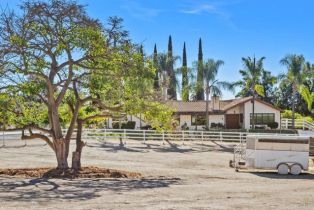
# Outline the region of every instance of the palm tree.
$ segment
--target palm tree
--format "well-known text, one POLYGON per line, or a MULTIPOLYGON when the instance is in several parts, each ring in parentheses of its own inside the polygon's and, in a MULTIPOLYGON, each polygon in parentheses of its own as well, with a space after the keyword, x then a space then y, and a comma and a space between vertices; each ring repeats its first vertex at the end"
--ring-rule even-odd
POLYGON ((159 55, 158 53, 158 61, 157 65, 158 67, 158 71, 160 74, 160 83, 162 94, 162 100, 165 101, 168 99, 168 90, 170 87, 171 83, 178 84, 178 82, 175 76, 171 75, 170 74, 168 70, 169 63, 174 63, 180 58, 177 56, 173 56, 170 61, 170 59, 168 55, 164 53, 160 53, 159 55))
POLYGON ((264 71, 263 64, 265 57, 261 57, 260 59, 256 59, 255 56, 253 58, 249 57, 245 58, 243 56, 242 60, 244 69, 239 71, 242 76, 242 80, 235 83, 234 84, 235 86, 239 86, 243 89, 245 89, 249 92, 247 93, 252 96, 252 129, 256 128, 255 127, 255 100, 257 96, 257 95, 264 96, 264 89, 262 85, 261 84, 261 78, 264 71))
POLYGON ((310 112, 314 113, 312 109, 312 107, 314 103, 314 91, 313 93, 314 87, 314 79, 313 81, 314 75, 314 67, 313 63, 312 66, 308 61, 305 65, 304 74, 305 72, 305 80, 306 80, 304 84, 300 86, 299 90, 300 94, 303 99, 307 104, 307 107, 310 112))
POLYGON ((295 126, 295 103, 296 97, 298 90, 301 86, 303 83, 305 79, 304 69, 305 65, 305 60, 303 56, 304 55, 288 54, 290 55, 286 55, 283 59, 281 59, 280 63, 288 68, 288 72, 284 75, 280 75, 280 78, 285 80, 291 84, 292 86, 292 127, 294 130, 295 126))
POLYGON ((221 96, 222 94, 222 89, 231 90, 233 91, 233 86, 232 84, 225 81, 219 81, 217 78, 218 71, 219 69, 224 63, 221 59, 216 61, 213 59, 208 59, 203 65, 204 86, 204 90, 206 98, 206 130, 210 129, 209 128, 209 121, 208 117, 209 113, 208 107, 210 94, 214 95, 215 96, 221 96))

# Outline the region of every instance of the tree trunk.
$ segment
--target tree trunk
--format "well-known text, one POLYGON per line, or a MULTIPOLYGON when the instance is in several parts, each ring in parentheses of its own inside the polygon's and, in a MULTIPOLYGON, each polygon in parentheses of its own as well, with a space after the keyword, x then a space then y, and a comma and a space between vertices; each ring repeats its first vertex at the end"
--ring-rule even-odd
POLYGON ((292 98, 292 129, 295 129, 295 105, 296 91, 296 87, 293 83, 292 86, 293 91, 292 95, 293 93, 292 98))
POLYGON ((252 106, 252 129, 255 129, 255 93, 253 93, 252 106))
POLYGON ((77 128, 76 145, 76 149, 72 154, 72 169, 76 171, 80 170, 81 168, 81 156, 82 150, 85 145, 85 144, 81 139, 82 136, 83 122, 82 120, 77 120, 77 128))
POLYGON ((209 112, 208 108, 209 100, 209 87, 206 87, 206 91, 205 89, 206 93, 206 113, 205 113, 206 127, 205 125, 206 130, 209 130, 209 112))
POLYGON ((58 166, 57 168, 60 169, 64 170, 68 169, 68 164, 66 154, 66 148, 65 139, 61 138, 62 139, 56 139, 54 142, 55 152, 57 160, 58 166))

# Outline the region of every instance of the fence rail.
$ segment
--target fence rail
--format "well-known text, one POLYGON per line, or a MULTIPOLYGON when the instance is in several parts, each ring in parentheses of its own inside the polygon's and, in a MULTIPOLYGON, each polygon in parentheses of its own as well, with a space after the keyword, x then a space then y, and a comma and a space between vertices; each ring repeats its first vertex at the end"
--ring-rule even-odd
MULTIPOLYGON (((309 130, 314 131, 314 124, 306 120, 302 119, 295 119, 295 127, 296 129, 309 130)), ((281 128, 284 129, 291 129, 292 127, 292 119, 288 119, 284 118, 281 121, 281 128)))
MULTIPOLYGON (((163 143, 166 141, 177 141, 183 144, 186 142, 201 141, 211 141, 232 142, 236 142, 238 143, 245 142, 248 135, 283 136, 298 136, 298 134, 292 134, 270 133, 259 133, 237 132, 213 131, 182 131, 164 132, 160 132, 153 130, 141 130, 119 129, 84 129, 82 135, 82 140, 87 140, 92 139, 100 141, 115 140, 119 140, 125 142, 129 140, 135 140, 144 142, 153 140, 162 142, 163 143)), ((22 133, 18 132, 1 132, 0 137, 3 147, 6 141, 20 139, 22 133)), ((72 136, 73 140, 76 136, 76 129, 72 136)), ((26 146, 28 141, 21 141, 26 146)), ((65 133, 67 130, 62 131, 65 133)))
POLYGON ((287 134, 265 133, 259 133, 237 132, 209 131, 182 131, 164 132, 160 132, 152 130, 143 130, 113 129, 85 129, 83 133, 83 139, 97 139, 102 141, 106 141, 108 139, 119 139, 124 141, 129 139, 136 140, 144 141, 155 140, 164 142, 165 141, 180 141, 183 143, 186 141, 209 141, 214 140, 224 142, 241 142, 245 141, 248 135, 255 135, 290 136, 299 136, 296 134, 287 134))

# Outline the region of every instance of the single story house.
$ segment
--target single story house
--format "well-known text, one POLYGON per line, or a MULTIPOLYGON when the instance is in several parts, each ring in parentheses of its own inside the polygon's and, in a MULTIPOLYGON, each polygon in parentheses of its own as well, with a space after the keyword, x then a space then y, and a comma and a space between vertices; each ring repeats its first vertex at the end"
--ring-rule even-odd
MULTIPOLYGON (((248 129, 251 127, 252 111, 252 97, 248 97, 236 99, 228 100, 220 100, 219 97, 212 97, 211 102, 210 100, 208 105, 209 115, 208 114, 209 121, 209 126, 218 126, 223 127, 229 129, 241 129, 239 128, 248 129)), ((205 119, 206 101, 193 101, 189 102, 175 101, 167 101, 167 105, 175 110, 175 117, 180 123, 180 127, 185 126, 189 127, 189 129, 195 129, 199 130, 204 129, 205 123, 205 119)), ((255 99, 255 126, 267 126, 268 123, 273 122, 278 122, 278 128, 280 128, 281 118, 281 110, 268 103, 265 102, 259 99, 255 99)))
MULTIPOLYGON (((229 100, 220 100, 219 97, 212 97, 212 98, 208 105, 209 115, 208 114, 209 122, 209 126, 212 127, 217 126, 229 129, 248 129, 251 127, 252 111, 252 97, 248 97, 229 100)), ((171 108, 175 110, 174 117, 179 123, 179 129, 183 126, 187 127, 191 130, 202 130, 205 126, 206 101, 193 101, 185 102, 172 100, 165 103, 171 108)), ((255 99, 255 126, 267 126, 268 123, 273 122, 278 122, 278 128, 280 128, 281 118, 281 110, 268 103, 265 102, 259 99, 255 99)), ((131 121, 135 121, 135 129, 139 129, 147 124, 142 120, 140 116, 132 116, 128 115, 123 117, 122 122, 131 121)), ((113 123, 117 123, 118 119, 107 118, 107 128, 112 128, 113 123)))

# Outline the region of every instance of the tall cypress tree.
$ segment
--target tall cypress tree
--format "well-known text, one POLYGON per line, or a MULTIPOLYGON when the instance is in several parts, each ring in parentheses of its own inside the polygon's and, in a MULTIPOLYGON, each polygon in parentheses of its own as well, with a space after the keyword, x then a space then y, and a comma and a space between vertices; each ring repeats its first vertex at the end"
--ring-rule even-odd
POLYGON ((199 42, 198 56, 197 69, 197 76, 196 93, 196 100, 204 100, 204 83, 203 78, 204 80, 203 73, 203 58, 202 45, 202 41, 200 37, 199 42))
POLYGON ((159 83, 159 76, 158 61, 158 56, 156 43, 154 46, 153 61, 154 68, 156 69, 154 81, 154 89, 157 90, 160 88, 159 83))
POLYGON ((170 98, 170 99, 175 100, 177 99, 176 88, 176 79, 174 69, 174 60, 173 56, 172 39, 170 34, 168 44, 167 65, 167 71, 169 78, 169 85, 168 94, 170 98))
POLYGON ((188 81, 188 73, 187 62, 186 49, 186 45, 184 41, 183 51, 183 55, 182 56, 183 60, 182 65, 182 101, 187 101, 189 100, 189 96, 188 81))

